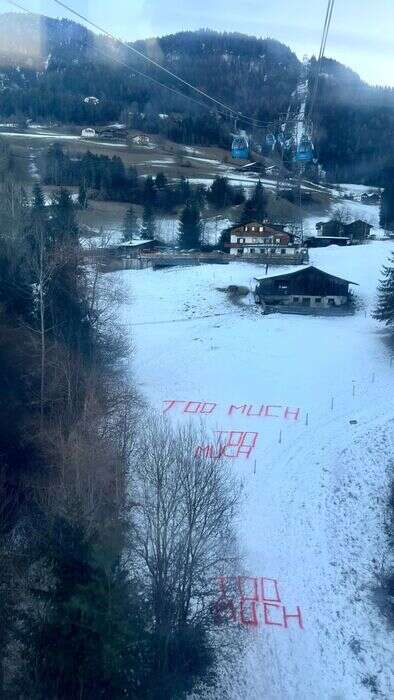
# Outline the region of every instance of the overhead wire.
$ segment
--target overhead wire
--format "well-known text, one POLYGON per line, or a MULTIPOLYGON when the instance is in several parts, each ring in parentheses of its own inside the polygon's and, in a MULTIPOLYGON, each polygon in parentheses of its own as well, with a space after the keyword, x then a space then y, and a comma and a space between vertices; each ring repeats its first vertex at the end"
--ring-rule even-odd
POLYGON ((320 68, 323 57, 324 58, 327 41, 333 13, 335 2, 335 0, 328 0, 325 20, 323 30, 319 53, 316 65, 316 72, 314 84, 310 103, 307 116, 309 121, 311 121, 316 102, 318 90, 320 73, 320 68))
MULTIPOLYGON (((106 59, 116 63, 128 69, 132 74, 136 74, 161 87, 181 97, 191 101, 206 109, 209 107, 206 104, 189 95, 187 95, 174 88, 163 83, 149 75, 140 71, 133 66, 112 55, 111 56, 103 50, 99 49, 95 44, 88 48, 94 51, 106 59)), ((14 0, 5 0, 6 3, 19 9, 33 16, 38 16, 33 11, 22 5, 14 0)), ((218 112, 223 116, 229 116, 223 112, 218 112)))
MULTIPOLYGON (((215 105, 216 112, 225 118, 232 117, 237 118, 251 126, 260 129, 269 128, 274 122, 265 122, 249 116, 217 100, 198 88, 192 85, 156 62, 152 59, 120 39, 119 39, 76 11, 71 8, 64 3, 58 2, 60 5, 110 38, 115 42, 120 44, 142 57, 176 78, 209 99, 222 106, 221 110, 215 105)), ((206 109, 212 109, 205 103, 158 80, 147 74, 140 71, 132 65, 128 64, 117 57, 111 56, 111 60, 129 69, 134 73, 163 88, 206 109)), ((36 13, 24 6, 14 0, 5 0, 6 3, 36 17, 36 13)), ((110 57, 97 47, 90 47, 107 58, 110 57)))
MULTIPOLYGON (((132 52, 172 77, 210 101, 215 105, 215 109, 217 113, 224 117, 236 118, 257 129, 269 129, 276 126, 282 119, 281 114, 277 119, 266 122, 244 114, 240 111, 218 100, 199 88, 190 83, 142 52, 116 36, 87 17, 60 0, 53 0, 56 4, 65 9, 115 42, 125 47, 128 51, 132 52)), ((165 89, 206 109, 209 109, 209 105, 154 78, 148 74, 144 73, 133 66, 127 63, 118 57, 113 56, 109 56, 94 45, 93 49, 98 53, 127 68, 133 73, 165 89)), ((8 4, 17 8, 34 16, 36 14, 15 0, 4 0, 8 4)), ((288 126, 298 118, 287 120, 288 126)), ((336 0, 329 0, 329 4, 334 2, 336 0)), ((325 19, 327 24, 328 11, 325 19)))
POLYGON ((267 126, 259 120, 244 114, 239 110, 226 104, 210 95, 167 68, 154 59, 140 51, 130 44, 117 37, 107 30, 91 20, 81 13, 75 10, 61 0, 51 0, 94 28, 105 35, 109 38, 125 47, 129 51, 133 53, 165 73, 197 93, 224 109, 226 113, 242 119, 251 123, 257 127, 267 126))

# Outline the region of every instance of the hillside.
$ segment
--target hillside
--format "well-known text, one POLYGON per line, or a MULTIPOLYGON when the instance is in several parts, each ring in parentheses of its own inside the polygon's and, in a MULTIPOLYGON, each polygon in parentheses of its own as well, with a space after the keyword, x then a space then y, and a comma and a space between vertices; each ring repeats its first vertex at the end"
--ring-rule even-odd
MULTIPOLYGON (((187 98, 188 89, 129 51, 73 22, 28 15, 8 13, 0 16, 0 52, 1 118, 10 119, 96 125, 121 119, 131 127, 150 133, 159 133, 177 142, 195 145, 215 145, 228 148, 235 123, 224 114, 196 103, 196 94, 190 91, 187 98), (182 92, 182 97, 141 76, 139 72, 182 92), (91 94, 99 99, 99 104, 86 104, 83 99, 91 94)), ((286 112, 300 72, 301 64, 289 48, 276 40, 202 30, 197 32, 185 32, 138 42, 134 46, 189 82, 235 109, 264 122, 276 120, 286 112)), ((332 179, 381 184, 381 170, 393 164, 393 153, 390 147, 394 134, 394 89, 373 88, 362 82, 357 74, 333 60, 327 58, 322 66, 319 93, 315 115, 315 144, 320 161, 332 179)), ((256 143, 264 141, 264 131, 254 129, 251 135, 256 143)), ((311 78, 316 70, 316 62, 312 59, 310 66, 311 78)))

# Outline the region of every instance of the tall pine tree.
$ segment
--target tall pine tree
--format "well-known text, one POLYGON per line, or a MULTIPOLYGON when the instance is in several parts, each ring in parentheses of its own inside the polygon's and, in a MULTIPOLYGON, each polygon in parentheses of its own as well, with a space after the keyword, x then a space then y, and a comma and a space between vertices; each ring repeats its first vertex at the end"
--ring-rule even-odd
POLYGON ((380 209, 380 223, 381 227, 385 229, 394 230, 394 184, 391 184, 385 188, 382 194, 380 209))
POLYGON ((146 202, 144 208, 143 213, 141 230, 140 234, 142 240, 154 240, 156 233, 156 224, 153 206, 150 202, 146 202))
POLYGON ((241 217, 240 224, 246 224, 254 221, 261 222, 266 218, 267 212, 267 207, 268 199, 264 188, 259 180, 255 188, 251 198, 247 200, 244 206, 241 217))
POLYGON ((179 222, 179 244, 181 248, 189 250, 192 249, 201 249, 201 240, 202 230, 200 214, 198 207, 194 204, 188 204, 182 211, 179 222))
POLYGON ((130 206, 125 215, 123 223, 123 241, 127 242, 131 242, 136 235, 137 230, 137 226, 135 214, 134 210, 132 206, 130 206))
POLYGON ((383 276, 378 287, 378 301, 373 316, 380 321, 384 322, 388 326, 393 326, 394 322, 394 254, 392 253, 389 260, 389 264, 383 267, 383 276))

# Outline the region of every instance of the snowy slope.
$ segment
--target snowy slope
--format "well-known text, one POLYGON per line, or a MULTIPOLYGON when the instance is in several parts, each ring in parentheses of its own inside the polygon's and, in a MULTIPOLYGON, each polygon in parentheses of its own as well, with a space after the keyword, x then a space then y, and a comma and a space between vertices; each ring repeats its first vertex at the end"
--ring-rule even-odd
MULTIPOLYGON (((132 369, 142 392, 158 411, 171 405, 165 401, 208 402, 218 404, 210 415, 201 416, 183 412, 187 404, 175 404, 166 413, 175 420, 204 420, 207 430, 258 432, 256 447, 249 458, 233 459, 233 469, 244 479, 245 499, 239 534, 246 553, 245 568, 250 575, 278 580, 281 599, 289 613, 301 610, 304 630, 296 619, 289 619, 287 628, 267 624, 259 607, 260 625, 249 630, 250 641, 244 658, 233 669, 224 669, 221 688, 215 698, 259 700, 371 699, 375 685, 383 698, 393 697, 390 638, 373 600, 373 589, 384 555, 383 505, 388 481, 388 465, 392 453, 394 405, 389 351, 380 328, 370 316, 380 269, 390 253, 392 243, 378 241, 365 246, 342 248, 334 246, 311 251, 311 264, 358 283, 359 310, 353 317, 331 318, 283 315, 263 316, 253 302, 234 305, 216 288, 232 283, 252 285, 254 277, 265 275, 262 267, 238 261, 227 266, 180 268, 154 272, 150 269, 120 272, 133 300, 123 308, 123 320, 131 334, 135 350, 132 369), (259 416, 229 410, 230 405, 252 405, 251 414, 260 412, 261 405, 271 407, 259 416)), ((271 606, 269 620, 282 620, 271 606)))

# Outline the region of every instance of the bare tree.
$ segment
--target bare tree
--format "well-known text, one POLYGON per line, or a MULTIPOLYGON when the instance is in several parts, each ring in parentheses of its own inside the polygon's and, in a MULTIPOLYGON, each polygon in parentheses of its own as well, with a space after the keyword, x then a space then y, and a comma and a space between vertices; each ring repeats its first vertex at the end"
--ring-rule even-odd
MULTIPOLYGON (((209 628, 214 624, 210 606, 213 602, 213 578, 234 568, 237 559, 234 525, 240 498, 240 486, 231 475, 227 463, 202 455, 196 456, 196 446, 203 441, 202 433, 189 426, 174 430, 166 420, 153 417, 141 425, 131 464, 131 494, 136 505, 133 524, 135 566, 150 591, 150 601, 155 627, 165 639, 189 626, 197 625, 209 628)), ((164 647, 162 663, 166 663, 164 647)))
POLYGON ((345 206, 339 206, 339 205, 334 208, 332 216, 333 220, 338 222, 342 224, 346 224, 350 223, 353 219, 351 212, 349 208, 345 206))

